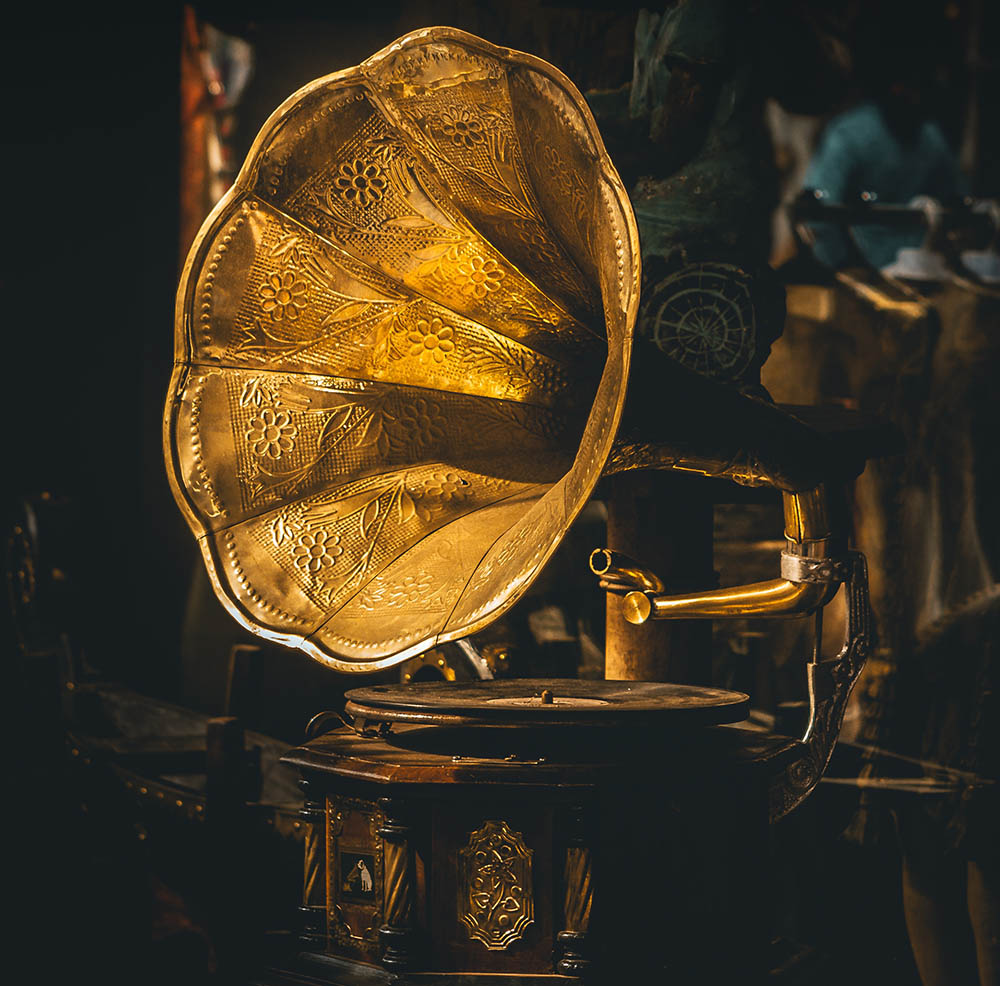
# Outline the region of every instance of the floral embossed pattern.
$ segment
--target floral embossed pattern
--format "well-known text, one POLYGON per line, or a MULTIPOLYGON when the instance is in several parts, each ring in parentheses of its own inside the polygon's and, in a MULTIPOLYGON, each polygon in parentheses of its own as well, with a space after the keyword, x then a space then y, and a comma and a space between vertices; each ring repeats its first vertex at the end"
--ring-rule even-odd
POLYGON ((411 603, 417 603, 432 590, 432 579, 426 575, 419 576, 405 576, 402 582, 391 594, 392 598, 411 603))
POLYGON ((304 308, 307 302, 307 286, 305 282, 296 278, 293 272, 287 271, 281 275, 271 274, 260 288, 259 292, 262 298, 261 309, 275 321, 284 319, 295 320, 299 317, 299 309, 304 308))
POLYGON ((399 426, 416 448, 421 449, 442 442, 446 433, 446 422, 440 407, 436 402, 420 398, 405 407, 398 420, 399 426))
POLYGON ((435 317, 430 320, 424 319, 418 320, 414 330, 408 333, 408 339, 411 344, 410 354, 419 356, 428 355, 436 362, 442 362, 455 347, 454 341, 454 329, 450 326, 444 324, 440 318, 435 317))
POLYGON ((372 203, 381 201, 388 187, 388 182, 381 166, 356 160, 342 164, 334 181, 334 185, 343 199, 350 203, 365 207, 372 203))
POLYGON ((318 531, 314 534, 303 534, 298 540, 292 552, 293 562, 296 567, 315 575, 321 573, 323 569, 332 567, 343 552, 339 535, 330 535, 323 531, 318 531))
MULTIPOLYGON (((559 72, 539 61, 448 28, 430 28, 401 39, 355 69, 339 70, 287 99, 263 127, 250 156, 194 243, 177 296, 174 368, 165 424, 170 487, 201 544, 214 590, 240 622, 266 639, 302 650, 337 671, 382 671, 443 641, 458 639, 506 611, 531 582, 588 496, 611 449, 624 401, 639 283, 638 240, 626 193, 605 154, 584 99, 559 72)), ((468 914, 486 947, 504 948, 530 886, 519 861, 484 842, 469 866, 468 914)))
POLYGON ((264 408, 258 417, 252 421, 246 438, 257 455, 276 459, 293 449, 297 431, 296 426, 292 424, 289 413, 271 408, 264 408))
POLYGON ((462 291, 466 294, 481 299, 498 288, 505 272, 492 259, 476 256, 458 266, 458 273, 462 291))
POLYGON ((422 491, 425 496, 434 497, 446 501, 465 498, 469 493, 470 484, 467 480, 455 473, 450 472, 436 473, 432 474, 422 485, 422 491))
POLYGON ((558 252, 544 232, 537 224, 527 220, 515 220, 512 224, 517 233, 517 237, 532 253, 536 258, 546 265, 555 266, 560 262, 560 257, 558 252))
POLYGON ((525 928, 533 922, 532 849, 527 848, 522 833, 512 830, 505 821, 489 820, 479 829, 470 834, 468 845, 459 851, 461 920, 468 930, 470 939, 480 940, 489 950, 502 950, 523 937, 525 928))
POLYGON ((482 123, 468 110, 462 109, 442 113, 438 121, 441 132, 455 144, 460 146, 473 147, 483 143, 485 139, 485 133, 482 123))
POLYGON ((451 471, 433 473, 423 481, 416 492, 415 509, 418 516, 426 522, 430 521, 433 515, 440 512, 448 502, 461 503, 469 498, 471 491, 471 485, 466 479, 451 471))

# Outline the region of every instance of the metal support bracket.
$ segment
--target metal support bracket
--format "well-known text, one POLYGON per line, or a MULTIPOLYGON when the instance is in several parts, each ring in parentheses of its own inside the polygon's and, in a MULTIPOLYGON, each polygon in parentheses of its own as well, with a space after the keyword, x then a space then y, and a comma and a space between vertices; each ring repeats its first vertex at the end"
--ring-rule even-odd
POLYGON ((810 714, 809 724, 803 737, 799 757, 785 768, 772 782, 770 793, 770 816, 772 821, 778 820, 799 805, 813 790, 826 770, 838 737, 851 691, 864 666, 870 647, 870 611, 867 566, 864 554, 849 551, 840 564, 847 568, 843 578, 847 591, 847 616, 844 643, 838 655, 831 660, 811 662, 807 667, 810 714))

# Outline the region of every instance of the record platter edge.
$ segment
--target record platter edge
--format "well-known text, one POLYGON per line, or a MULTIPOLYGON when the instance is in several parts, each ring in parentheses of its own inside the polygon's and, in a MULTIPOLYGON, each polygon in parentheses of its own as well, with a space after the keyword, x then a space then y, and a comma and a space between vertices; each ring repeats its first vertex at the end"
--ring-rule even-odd
POLYGON ((398 723, 450 726, 602 727, 645 726, 690 728, 738 722, 747 717, 750 697, 743 693, 713 688, 654 682, 560 679, 510 679, 478 682, 427 682, 405 685, 374 685, 348 691, 345 712, 356 720, 393 724, 398 723))

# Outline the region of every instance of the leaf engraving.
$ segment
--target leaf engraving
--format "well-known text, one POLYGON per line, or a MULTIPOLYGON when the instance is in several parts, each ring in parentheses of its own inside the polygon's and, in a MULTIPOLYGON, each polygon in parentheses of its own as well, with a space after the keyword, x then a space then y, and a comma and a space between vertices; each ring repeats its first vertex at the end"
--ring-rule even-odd
POLYGON ((365 506, 360 515, 360 531, 363 538, 368 537, 374 524, 378 517, 380 508, 378 498, 375 498, 365 506))
POLYGON ((410 520, 416 513, 416 508, 414 500, 410 493, 404 487, 401 490, 397 499, 397 505, 399 521, 402 524, 410 520))
POLYGON ((420 260, 437 260, 450 250, 450 245, 445 244, 443 245, 435 245, 413 251, 412 256, 420 260))
POLYGON ((321 328, 326 328, 331 325, 357 318, 365 314, 373 304, 365 301, 358 300, 356 301, 350 301, 340 306, 324 318, 321 324, 321 328))
POLYGON ((433 221, 417 215, 411 215, 385 220, 381 225, 393 228, 416 229, 423 229, 432 228, 436 225, 433 221))

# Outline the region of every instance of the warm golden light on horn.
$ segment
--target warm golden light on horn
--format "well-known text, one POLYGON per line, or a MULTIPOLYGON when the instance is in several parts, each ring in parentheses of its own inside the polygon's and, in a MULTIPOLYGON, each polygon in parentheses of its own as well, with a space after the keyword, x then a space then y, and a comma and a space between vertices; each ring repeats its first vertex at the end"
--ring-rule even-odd
POLYGON ((583 98, 558 70, 531 56, 499 48, 458 30, 438 28, 414 32, 356 67, 315 81, 287 99, 265 124, 235 184, 208 218, 189 255, 177 296, 174 370, 165 415, 165 448, 172 489, 199 542, 215 591, 235 618, 260 636, 296 647, 340 671, 369 671, 390 666, 441 641, 457 639, 491 622, 525 591, 587 500, 610 452, 623 405, 638 297, 639 251, 632 209, 583 98))

